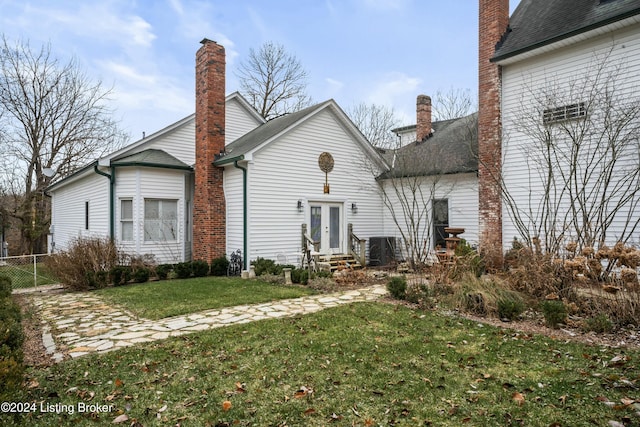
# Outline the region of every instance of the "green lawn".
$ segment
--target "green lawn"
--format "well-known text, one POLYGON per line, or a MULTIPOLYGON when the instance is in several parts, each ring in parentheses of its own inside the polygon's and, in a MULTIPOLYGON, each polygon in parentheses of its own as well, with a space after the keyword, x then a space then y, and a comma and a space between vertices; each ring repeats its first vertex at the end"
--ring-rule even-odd
POLYGON ((113 405, 111 413, 31 413, 5 417, 0 424, 22 423, 31 426, 109 425, 123 413, 129 420, 121 425, 240 426, 521 426, 606 426, 610 420, 637 426, 640 373, 640 352, 587 346, 536 336, 529 336, 431 312, 423 312, 383 303, 361 303, 329 309, 301 317, 269 320, 231 326, 69 361, 49 368, 31 370, 30 389, 15 400, 73 407, 83 404, 113 405))
POLYGON ((295 286, 281 286, 255 280, 246 280, 238 278, 216 277, 166 280, 98 290, 94 292, 115 304, 121 305, 140 317, 151 319, 157 319, 205 310, 238 305, 254 304, 309 295, 315 293, 311 289, 295 286))

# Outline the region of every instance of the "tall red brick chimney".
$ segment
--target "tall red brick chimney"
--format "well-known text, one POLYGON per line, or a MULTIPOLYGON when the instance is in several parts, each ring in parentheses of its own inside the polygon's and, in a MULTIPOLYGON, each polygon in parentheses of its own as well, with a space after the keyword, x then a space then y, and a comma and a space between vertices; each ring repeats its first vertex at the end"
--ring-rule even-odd
POLYGON ((416 141, 422 141, 432 133, 432 110, 431 97, 424 95, 418 95, 416 103, 416 141))
POLYGON ((501 112, 501 73, 500 66, 490 62, 497 44, 507 29, 509 22, 509 0, 479 0, 479 90, 478 141, 479 168, 478 177, 479 205, 479 227, 480 251, 487 255, 490 266, 497 267, 502 261, 502 210, 501 187, 502 151, 501 112))
POLYGON ((223 188, 223 169, 213 165, 216 156, 225 150, 225 47, 207 39, 203 39, 201 47, 196 54, 196 105, 195 112, 196 142, 195 187, 193 221, 193 250, 192 259, 208 261, 224 255, 226 251, 226 206, 223 188))

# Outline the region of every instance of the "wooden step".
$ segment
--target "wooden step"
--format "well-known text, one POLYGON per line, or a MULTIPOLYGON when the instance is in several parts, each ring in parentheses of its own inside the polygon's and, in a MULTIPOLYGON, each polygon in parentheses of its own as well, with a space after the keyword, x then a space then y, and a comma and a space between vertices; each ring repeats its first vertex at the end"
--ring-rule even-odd
POLYGON ((331 272, 343 269, 363 269, 362 265, 354 259, 353 255, 343 254, 333 254, 327 262, 330 266, 331 272))

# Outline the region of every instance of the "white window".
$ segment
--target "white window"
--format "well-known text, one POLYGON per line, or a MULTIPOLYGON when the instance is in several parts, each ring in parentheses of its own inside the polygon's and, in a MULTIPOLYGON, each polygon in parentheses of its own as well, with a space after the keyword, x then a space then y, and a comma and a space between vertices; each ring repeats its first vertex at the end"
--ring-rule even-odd
POLYGON ((177 200, 145 199, 144 208, 144 241, 158 242, 177 241, 178 237, 177 205, 177 200))
POLYGON ((121 241, 133 241, 133 200, 129 199, 123 199, 120 204, 121 204, 120 216, 121 234, 121 241))

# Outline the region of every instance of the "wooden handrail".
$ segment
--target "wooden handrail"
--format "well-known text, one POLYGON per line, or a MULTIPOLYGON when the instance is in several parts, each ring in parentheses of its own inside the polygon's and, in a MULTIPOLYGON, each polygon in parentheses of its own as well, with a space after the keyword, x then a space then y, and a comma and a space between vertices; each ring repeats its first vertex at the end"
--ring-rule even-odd
POLYGON ((349 252, 362 266, 366 266, 366 239, 361 239, 353 233, 353 224, 349 223, 348 225, 349 243, 349 252))

